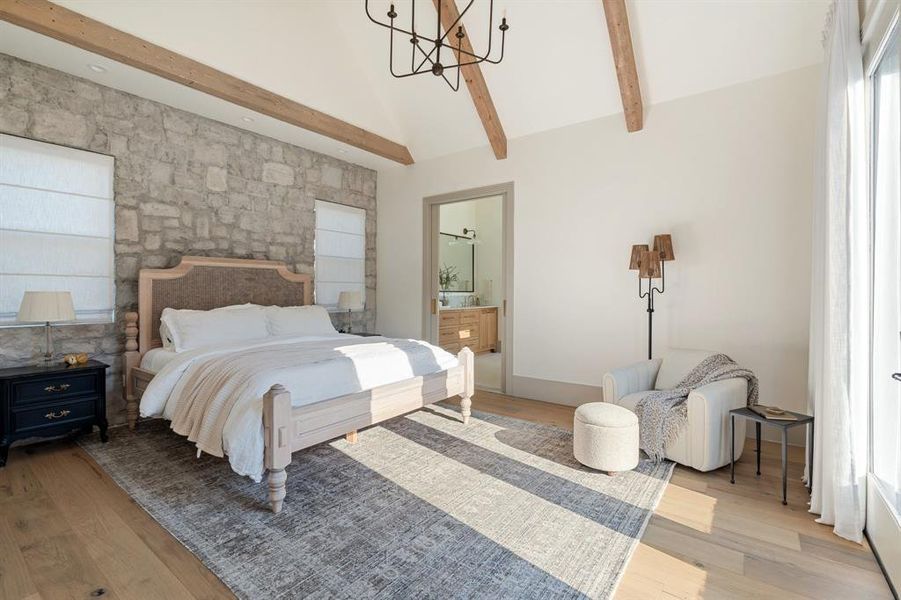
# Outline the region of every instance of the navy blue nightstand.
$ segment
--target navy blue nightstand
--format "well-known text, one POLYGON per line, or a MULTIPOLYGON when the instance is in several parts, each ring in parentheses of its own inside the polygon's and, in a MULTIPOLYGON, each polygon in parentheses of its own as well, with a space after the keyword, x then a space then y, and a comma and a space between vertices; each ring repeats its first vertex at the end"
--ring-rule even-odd
POLYGON ((58 436, 74 430, 91 431, 96 424, 99 428, 102 441, 107 442, 106 393, 106 364, 92 360, 82 365, 53 364, 19 367, 0 370, 0 467, 5 466, 9 447, 14 441, 25 438, 58 436))

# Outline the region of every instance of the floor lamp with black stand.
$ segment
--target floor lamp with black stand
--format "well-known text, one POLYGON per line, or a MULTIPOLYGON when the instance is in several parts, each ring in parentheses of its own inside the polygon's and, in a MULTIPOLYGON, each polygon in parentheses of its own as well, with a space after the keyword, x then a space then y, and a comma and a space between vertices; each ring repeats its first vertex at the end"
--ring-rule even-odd
POLYGON ((647 244, 632 245, 630 262, 630 270, 639 270, 639 295, 641 299, 647 298, 648 327, 648 359, 652 359, 652 343, 653 319, 655 294, 662 294, 665 290, 665 262, 674 260, 674 255, 671 234, 659 234, 654 237, 652 251, 647 244), (659 289, 654 283, 653 279, 660 279, 660 285, 659 289), (643 279, 647 279, 647 291, 644 290, 643 279))

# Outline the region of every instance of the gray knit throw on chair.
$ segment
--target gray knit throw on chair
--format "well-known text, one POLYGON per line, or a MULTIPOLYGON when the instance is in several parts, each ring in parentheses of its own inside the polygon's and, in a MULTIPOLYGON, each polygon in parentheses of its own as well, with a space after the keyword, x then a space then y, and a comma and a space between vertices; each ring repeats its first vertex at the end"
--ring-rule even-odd
POLYGON ((741 367, 726 354, 715 354, 705 359, 694 368, 678 383, 674 389, 653 391, 637 403, 636 410, 640 425, 640 446, 652 460, 659 462, 664 458, 666 445, 676 439, 686 426, 688 421, 686 400, 692 390, 713 382, 736 378, 746 379, 748 383, 747 405, 756 404, 758 397, 758 379, 752 371, 741 367))

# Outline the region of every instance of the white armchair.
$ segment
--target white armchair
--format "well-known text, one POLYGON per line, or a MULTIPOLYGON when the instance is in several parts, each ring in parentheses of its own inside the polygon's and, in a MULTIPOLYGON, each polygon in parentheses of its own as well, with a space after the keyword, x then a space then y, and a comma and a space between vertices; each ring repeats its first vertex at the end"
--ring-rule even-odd
MULTIPOLYGON (((747 381, 738 377, 709 384, 693 390, 687 399, 688 425, 675 440, 665 447, 666 457, 680 464, 702 471, 710 471, 730 463, 730 449, 729 410, 747 405, 747 381)), ((637 404, 647 394, 654 390, 671 389, 695 366, 714 352, 688 349, 671 349, 661 358, 644 361, 606 373, 603 380, 604 401, 619 405, 634 411, 637 404)), ((743 450, 745 438, 745 419, 737 419, 735 423, 735 459, 739 458, 743 450)))

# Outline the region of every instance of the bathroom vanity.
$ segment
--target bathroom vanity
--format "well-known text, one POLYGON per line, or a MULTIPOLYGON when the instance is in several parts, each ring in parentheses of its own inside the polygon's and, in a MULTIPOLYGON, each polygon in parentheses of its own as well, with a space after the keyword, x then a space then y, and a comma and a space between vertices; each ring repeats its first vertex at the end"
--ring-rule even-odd
POLYGON ((469 347, 474 353, 492 352, 497 350, 498 334, 498 308, 494 306, 474 306, 455 308, 442 308, 439 312, 439 345, 449 352, 455 353, 464 347, 469 347))

